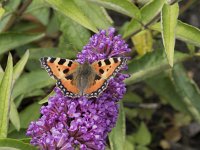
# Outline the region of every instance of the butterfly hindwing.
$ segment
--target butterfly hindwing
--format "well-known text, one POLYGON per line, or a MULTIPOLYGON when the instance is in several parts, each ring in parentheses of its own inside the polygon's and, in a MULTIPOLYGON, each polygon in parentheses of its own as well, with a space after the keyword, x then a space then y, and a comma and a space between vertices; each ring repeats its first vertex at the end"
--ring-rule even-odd
POLYGON ((73 80, 65 78, 61 78, 63 79, 59 79, 56 84, 57 84, 58 87, 63 91, 64 95, 68 96, 69 97, 79 97, 78 93, 79 95, 79 89, 73 84, 73 80))
POLYGON ((98 75, 96 73, 94 80, 90 85, 84 92, 86 97, 87 96, 88 98, 95 97, 97 98, 107 87, 108 83, 109 82, 98 75))
POLYGON ((85 90, 85 94, 90 98, 91 97, 97 97, 106 89, 108 84, 108 80, 112 77, 115 76, 118 71, 124 66, 127 60, 126 58, 116 57, 113 58, 105 59, 97 61, 91 64, 91 65, 94 70, 96 74, 94 80, 94 82, 85 90))
POLYGON ((68 59, 57 58, 49 57, 44 57, 40 59, 41 63, 41 66, 47 71, 50 76, 57 80, 57 85, 62 91, 66 96, 72 97, 76 96, 79 91, 77 87, 74 85, 73 84, 73 71, 74 73, 77 69, 79 65, 79 63, 68 59))

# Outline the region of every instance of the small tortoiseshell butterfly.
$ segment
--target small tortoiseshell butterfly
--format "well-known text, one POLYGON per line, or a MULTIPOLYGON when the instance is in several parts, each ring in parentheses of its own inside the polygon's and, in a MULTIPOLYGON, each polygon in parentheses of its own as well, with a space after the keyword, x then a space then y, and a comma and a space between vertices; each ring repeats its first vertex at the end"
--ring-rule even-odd
POLYGON ((96 97, 96 98, 106 89, 108 84, 108 80, 112 77, 116 75, 116 74, 126 62, 128 60, 125 58, 119 57, 115 57, 107 59, 96 61, 91 64, 90 65, 87 61, 83 64, 81 64, 76 61, 71 60, 67 59, 48 57, 44 57, 40 59, 41 63, 41 66, 46 69, 46 70, 50 76, 57 80, 57 86, 61 89, 65 96, 76 98, 75 97, 85 96, 88 98, 96 97))

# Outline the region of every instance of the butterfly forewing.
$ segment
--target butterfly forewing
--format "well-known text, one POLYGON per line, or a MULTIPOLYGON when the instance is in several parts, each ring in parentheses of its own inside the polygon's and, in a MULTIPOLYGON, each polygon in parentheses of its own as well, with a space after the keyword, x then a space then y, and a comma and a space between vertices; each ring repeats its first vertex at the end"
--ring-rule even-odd
POLYGON ((79 63, 68 59, 57 58, 49 57, 44 57, 40 59, 42 67, 48 72, 50 76, 57 80, 57 86, 62 90, 64 94, 70 97, 76 97, 79 92, 78 88, 74 85, 73 84, 73 74, 77 69, 79 65, 79 63))
POLYGON ((109 79, 110 77, 115 76, 117 72, 119 72, 122 67, 126 64, 127 59, 126 58, 116 57, 112 57, 114 58, 104 59, 93 63, 92 65, 97 74, 101 77, 105 79, 109 79))
POLYGON ((92 64, 91 65, 94 70, 96 74, 93 84, 85 90, 85 94, 89 96, 87 97, 97 97, 106 89, 108 84, 108 80, 112 77, 116 75, 116 74, 126 63, 127 59, 125 58, 118 57, 114 57, 114 58, 105 59, 97 61, 92 64))

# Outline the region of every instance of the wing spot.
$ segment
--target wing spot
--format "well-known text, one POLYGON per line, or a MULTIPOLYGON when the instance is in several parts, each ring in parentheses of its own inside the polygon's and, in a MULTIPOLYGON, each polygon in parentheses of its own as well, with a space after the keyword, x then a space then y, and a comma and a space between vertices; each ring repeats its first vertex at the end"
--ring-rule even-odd
POLYGON ((99 71, 102 75, 104 72, 104 70, 103 69, 99 69, 99 71))
POLYGON ((100 76, 96 74, 95 76, 95 80, 100 80, 102 78, 100 76))
POLYGON ((68 66, 68 67, 72 67, 71 66, 73 62, 71 61, 69 61, 68 66))
POLYGON ((114 59, 113 57, 114 63, 118 63, 118 58, 115 57, 114 59))
POLYGON ((110 65, 111 63, 109 59, 105 59, 104 61, 106 65, 110 65))
POLYGON ((57 59, 55 58, 51 58, 49 62, 51 63, 55 63, 53 62, 57 59))
POLYGON ((62 71, 64 72, 62 73, 66 74, 70 71, 69 70, 68 68, 62 71))
POLYGON ((103 66, 102 65, 101 61, 98 62, 99 67, 103 66))
POLYGON ((72 80, 73 79, 73 75, 69 75, 65 77, 67 80, 72 80))
POLYGON ((58 63, 59 65, 63 65, 66 61, 66 59, 60 59, 58 63))

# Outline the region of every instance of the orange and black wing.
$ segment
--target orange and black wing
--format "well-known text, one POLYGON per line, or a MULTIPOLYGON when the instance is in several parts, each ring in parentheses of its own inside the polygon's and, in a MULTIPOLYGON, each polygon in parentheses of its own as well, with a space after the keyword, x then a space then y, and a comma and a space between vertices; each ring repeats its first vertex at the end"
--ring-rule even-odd
POLYGON ((91 65, 96 74, 94 80, 94 81, 84 92, 86 96, 90 98, 91 97, 97 97, 107 88, 108 82, 108 81, 110 78, 115 76, 117 72, 119 72, 124 65, 125 65, 127 60, 126 58, 119 57, 115 57, 113 58, 105 59, 98 61, 97 61, 92 64, 91 65))
POLYGON ((73 74, 77 69, 79 67, 79 63, 68 59, 57 58, 49 57, 44 57, 40 59, 41 63, 41 66, 47 71, 50 76, 57 80, 57 85, 62 91, 66 96, 73 97, 77 97, 79 93, 79 90, 76 85, 73 84, 73 79, 74 81, 73 74))

